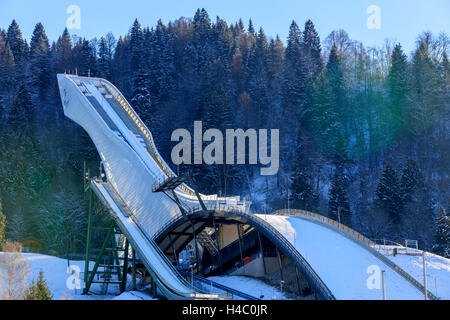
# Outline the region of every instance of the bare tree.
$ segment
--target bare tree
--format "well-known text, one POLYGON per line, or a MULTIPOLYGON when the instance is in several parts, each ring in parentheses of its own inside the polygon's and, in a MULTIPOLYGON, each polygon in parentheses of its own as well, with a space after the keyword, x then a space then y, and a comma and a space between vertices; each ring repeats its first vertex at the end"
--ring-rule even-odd
POLYGON ((3 252, 0 256, 0 300, 20 300, 24 299, 24 295, 28 287, 27 277, 30 273, 29 265, 27 261, 23 256, 21 252, 21 244, 7 241, 3 246, 3 252))

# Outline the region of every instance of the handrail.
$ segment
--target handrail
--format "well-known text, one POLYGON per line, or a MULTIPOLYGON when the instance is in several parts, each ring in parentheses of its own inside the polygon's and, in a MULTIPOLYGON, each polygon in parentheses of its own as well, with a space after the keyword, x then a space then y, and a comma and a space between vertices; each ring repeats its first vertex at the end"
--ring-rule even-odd
POLYGON ((300 214, 306 216, 311 217, 318 220, 331 225, 355 237, 359 240, 365 243, 370 246, 374 246, 376 243, 354 230, 346 226, 345 225, 327 217, 318 214, 303 210, 297 209, 282 209, 274 212, 271 214, 278 215, 283 215, 296 216, 300 214))
POLYGON ((198 275, 192 274, 188 272, 181 273, 185 276, 190 276, 194 278, 197 281, 210 285, 215 288, 222 290, 223 290, 227 293, 231 294, 232 297, 237 296, 238 296, 247 300, 261 300, 257 298, 245 293, 232 288, 226 286, 211 280, 200 276, 198 275))
MULTIPOLYGON (((294 216, 300 218, 306 218, 313 221, 314 219, 326 226, 335 228, 349 239, 358 244, 370 252, 376 257, 390 267, 414 286, 415 288, 424 293, 424 286, 404 270, 397 265, 391 260, 387 258, 375 249, 376 243, 373 241, 344 225, 326 217, 310 212, 304 210, 294 209, 283 209, 275 212, 272 214, 294 216)), ((434 301, 439 299, 427 289, 427 296, 434 301)))

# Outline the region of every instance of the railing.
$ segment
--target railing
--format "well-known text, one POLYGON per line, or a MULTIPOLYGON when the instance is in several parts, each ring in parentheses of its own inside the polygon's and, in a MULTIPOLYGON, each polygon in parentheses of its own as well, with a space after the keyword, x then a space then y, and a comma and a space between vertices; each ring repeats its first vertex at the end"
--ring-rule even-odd
MULTIPOLYGON (((194 280, 207 285, 207 286, 212 287, 210 291, 213 292, 212 288, 213 288, 225 291, 228 298, 231 299, 235 297, 236 296, 240 297, 246 300, 261 300, 257 298, 243 292, 237 290, 218 283, 209 279, 187 272, 183 272, 182 274, 186 277, 192 277, 193 279, 194 280)), ((201 288, 205 289, 203 286, 201 288)))
POLYGON ((356 238, 361 241, 370 246, 374 246, 375 244, 373 241, 354 230, 348 227, 343 224, 331 219, 324 216, 303 210, 293 209, 282 209, 275 212, 271 214, 278 215, 301 216, 311 217, 312 218, 333 226, 346 233, 356 238))

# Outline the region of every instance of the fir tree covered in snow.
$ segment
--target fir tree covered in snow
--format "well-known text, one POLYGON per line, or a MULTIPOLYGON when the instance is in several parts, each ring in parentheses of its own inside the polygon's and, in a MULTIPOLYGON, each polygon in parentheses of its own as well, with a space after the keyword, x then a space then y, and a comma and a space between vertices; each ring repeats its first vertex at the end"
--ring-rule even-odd
POLYGON ((403 207, 403 200, 401 196, 401 190, 400 183, 397 172, 390 164, 386 164, 383 170, 377 187, 376 194, 378 200, 386 211, 392 218, 397 223, 400 219, 400 215, 402 211, 403 207))
POLYGON ((334 172, 331 182, 331 187, 329 193, 328 211, 328 215, 336 221, 340 218, 342 223, 346 224, 347 226, 351 226, 350 216, 351 212, 350 208, 348 195, 347 190, 347 184, 345 176, 342 167, 337 167, 334 172))
POLYGON ((446 212, 446 211, 442 205, 440 205, 439 210, 439 214, 437 218, 435 232, 435 239, 433 247, 433 251, 438 254, 447 258, 450 258, 450 220, 446 212))

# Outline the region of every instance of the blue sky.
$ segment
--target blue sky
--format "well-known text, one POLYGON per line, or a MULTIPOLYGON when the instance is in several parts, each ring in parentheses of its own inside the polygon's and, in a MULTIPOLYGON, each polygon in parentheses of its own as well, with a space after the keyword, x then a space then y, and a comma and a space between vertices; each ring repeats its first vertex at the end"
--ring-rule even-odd
POLYGON ((0 0, 0 28, 6 29, 13 18, 17 20, 25 37, 29 39, 35 24, 42 21, 50 40, 56 40, 65 27, 69 16, 66 12, 69 5, 78 5, 81 10, 81 29, 69 32, 89 39, 102 36, 110 31, 117 37, 128 31, 136 16, 143 26, 153 26, 160 17, 164 23, 182 17, 192 17, 196 9, 204 7, 214 20, 217 15, 230 23, 242 18, 246 24, 251 17, 256 28, 262 25, 267 35, 272 36, 279 34, 282 40, 285 41, 290 23, 294 18, 301 27, 307 19, 313 20, 322 40, 332 31, 341 28, 347 31, 352 39, 361 41, 366 45, 381 45, 386 37, 399 41, 408 52, 413 49, 416 36, 423 31, 429 30, 436 34, 442 31, 449 33, 450 27, 450 0, 306 0, 261 0, 257 1, 251 0, 129 0, 122 1, 92 0, 0 0), (369 30, 365 24, 369 16, 365 10, 371 5, 377 5, 381 10, 381 30, 369 30))

